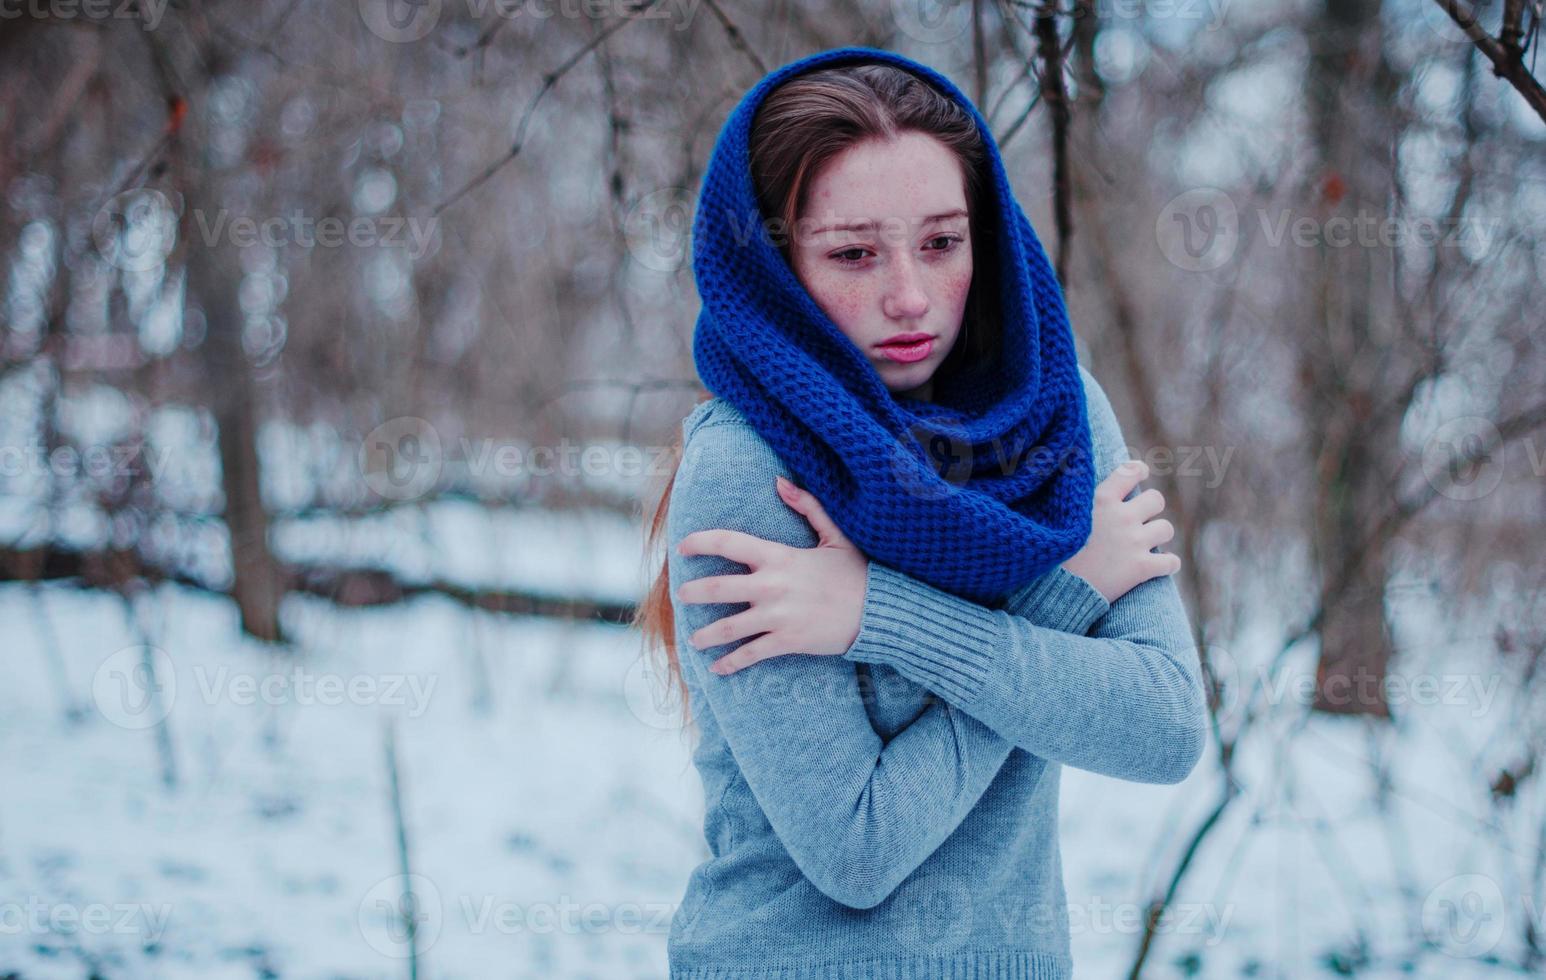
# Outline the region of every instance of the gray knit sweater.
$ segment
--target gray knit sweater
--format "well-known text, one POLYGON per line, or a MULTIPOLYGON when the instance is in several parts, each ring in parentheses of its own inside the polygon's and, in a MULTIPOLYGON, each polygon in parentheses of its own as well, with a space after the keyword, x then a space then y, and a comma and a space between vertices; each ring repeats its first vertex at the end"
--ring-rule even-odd
MULTIPOLYGON (((678 555, 675 544, 695 529, 730 528, 797 547, 815 546, 815 532, 778 497, 773 477, 791 472, 733 406, 717 397, 698 405, 683 422, 684 454, 671 494, 667 538, 677 646, 701 737, 694 754, 707 801, 704 830, 711 857, 693 871, 667 938, 673 980, 843 978, 1051 978, 1071 975, 1069 928, 1058 841, 1058 785, 1062 764, 1134 781, 1175 784, 1189 775, 1206 745, 1207 719, 1198 655, 1173 576, 1150 578, 1110 604, 1088 582, 1058 566, 1011 595, 1000 609, 976 604, 871 560, 859 636, 843 656, 786 654, 720 677, 706 666, 744 641, 696 650, 686 637, 714 620, 748 608, 745 603, 679 603, 673 591, 688 579, 748 570, 721 555, 678 555)), ((1082 366, 1099 481, 1128 456, 1118 422, 1101 387, 1082 366)))

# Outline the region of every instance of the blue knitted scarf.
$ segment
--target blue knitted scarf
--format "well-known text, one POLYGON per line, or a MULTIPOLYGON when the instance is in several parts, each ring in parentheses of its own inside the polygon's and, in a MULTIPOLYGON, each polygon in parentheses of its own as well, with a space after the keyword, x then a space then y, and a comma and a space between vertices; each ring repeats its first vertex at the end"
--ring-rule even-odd
POLYGON ((975 602, 994 602, 1075 554, 1090 536, 1095 469, 1084 394, 1062 291, 1038 238, 1014 197, 987 122, 953 83, 927 66, 884 50, 851 45, 818 53, 777 68, 753 87, 731 113, 712 150, 693 222, 693 269, 702 305, 693 341, 695 364, 704 386, 739 409, 853 543, 870 558, 975 602), (990 254, 974 256, 977 272, 996 284, 1002 347, 988 362, 934 373, 932 401, 896 398, 864 355, 818 306, 780 253, 759 208, 748 164, 752 117, 769 90, 794 75, 814 68, 873 60, 911 70, 969 110, 986 142, 989 167, 980 211, 971 217, 990 254))

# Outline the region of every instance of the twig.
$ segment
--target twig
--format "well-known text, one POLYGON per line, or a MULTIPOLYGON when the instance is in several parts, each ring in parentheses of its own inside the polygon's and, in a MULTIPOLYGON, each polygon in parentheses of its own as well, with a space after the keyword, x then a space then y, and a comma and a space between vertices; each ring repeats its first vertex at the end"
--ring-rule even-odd
POLYGON ((385 758, 389 776, 390 804, 394 821, 399 869, 403 887, 399 908, 407 939, 409 974, 410 980, 417 980, 420 974, 420 953, 417 942, 418 898, 413 889, 409 846, 404 815, 395 737, 395 717, 389 716, 384 725, 385 758))
POLYGON ((1505 17, 1504 41, 1491 37, 1480 25, 1476 12, 1461 0, 1435 0, 1492 64, 1494 74, 1510 83, 1524 98, 1527 104, 1546 122, 1546 90, 1524 67, 1520 42, 1519 18, 1522 13, 1522 4, 1515 0, 1510 0, 1505 10, 1514 14, 1512 22, 1505 17))
MULTIPOLYGON (((556 68, 543 76, 541 86, 528 104, 517 127, 516 137, 510 149, 504 156, 488 165, 482 172, 434 208, 430 213, 435 217, 490 179, 519 154, 524 145, 527 129, 539 103, 574 66, 608 37, 638 18, 630 14, 604 29, 556 68)), ((663 0, 648 0, 631 13, 641 15, 663 0)))

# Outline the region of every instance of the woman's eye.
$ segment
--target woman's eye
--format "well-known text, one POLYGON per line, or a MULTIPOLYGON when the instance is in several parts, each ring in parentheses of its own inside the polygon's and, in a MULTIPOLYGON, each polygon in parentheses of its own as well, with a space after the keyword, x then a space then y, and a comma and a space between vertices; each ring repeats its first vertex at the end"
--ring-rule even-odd
POLYGON ((851 265, 856 264, 861 261, 866 250, 860 247, 852 247, 833 254, 832 257, 836 259, 841 263, 847 265, 851 265))
POLYGON ((935 251, 947 251, 953 247, 956 242, 960 241, 959 237, 948 235, 940 235, 930 240, 930 245, 937 245, 940 247, 929 249, 935 251))

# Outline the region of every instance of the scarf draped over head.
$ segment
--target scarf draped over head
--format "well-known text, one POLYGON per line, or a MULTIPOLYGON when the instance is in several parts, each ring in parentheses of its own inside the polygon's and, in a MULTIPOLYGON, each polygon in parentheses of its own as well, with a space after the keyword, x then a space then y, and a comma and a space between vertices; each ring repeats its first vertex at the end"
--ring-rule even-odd
POLYGON ((1094 469, 1085 397, 1061 287, 1032 226, 1013 196, 995 140, 981 114, 952 82, 923 64, 881 49, 853 46, 816 53, 774 70, 748 91, 727 119, 711 153, 692 226, 693 270, 702 305, 693 340, 694 361, 704 386, 740 411, 851 541, 870 558, 975 602, 996 601, 1077 553, 1091 534, 1094 469), (974 256, 976 269, 996 285, 1001 347, 981 364, 934 376, 932 401, 896 398, 860 348, 843 334, 803 287, 767 232, 749 168, 749 140, 754 113, 772 88, 802 71, 861 62, 887 63, 911 71, 967 109, 984 137, 988 169, 974 223, 990 254, 974 256))

